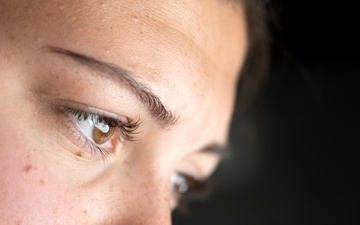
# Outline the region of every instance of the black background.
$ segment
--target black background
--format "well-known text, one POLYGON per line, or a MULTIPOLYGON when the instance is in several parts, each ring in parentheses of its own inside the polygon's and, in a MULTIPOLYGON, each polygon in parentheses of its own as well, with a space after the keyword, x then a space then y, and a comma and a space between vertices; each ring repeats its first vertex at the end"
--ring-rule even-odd
POLYGON ((359 29, 358 8, 341 1, 272 1, 269 8, 277 13, 280 26, 273 31, 272 55, 271 70, 268 83, 249 109, 244 113, 240 104, 235 114, 231 135, 232 155, 226 159, 214 176, 217 182, 217 191, 205 202, 191 203, 189 212, 185 215, 174 213, 174 225, 191 224, 230 224, 254 224, 360 224, 359 189, 357 182, 360 177, 357 169, 360 131, 359 125, 359 59, 358 36, 359 29))

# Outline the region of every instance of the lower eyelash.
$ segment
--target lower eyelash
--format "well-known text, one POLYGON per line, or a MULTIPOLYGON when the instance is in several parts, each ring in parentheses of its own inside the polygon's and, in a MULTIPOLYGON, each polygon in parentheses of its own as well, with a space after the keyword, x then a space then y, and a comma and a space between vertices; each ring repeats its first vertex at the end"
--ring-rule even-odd
MULTIPOLYGON (((92 155, 93 155, 97 152, 99 152, 104 160, 104 161, 108 161, 110 156, 114 155, 113 154, 111 150, 101 147, 97 146, 82 133, 76 126, 75 122, 70 119, 68 119, 67 126, 68 129, 72 134, 76 140, 77 142, 78 147, 80 147, 82 149, 88 149, 91 154, 92 155)), ((81 153, 79 153, 80 155, 78 156, 81 156, 81 153)), ((120 142, 120 137, 119 140, 120 142)))

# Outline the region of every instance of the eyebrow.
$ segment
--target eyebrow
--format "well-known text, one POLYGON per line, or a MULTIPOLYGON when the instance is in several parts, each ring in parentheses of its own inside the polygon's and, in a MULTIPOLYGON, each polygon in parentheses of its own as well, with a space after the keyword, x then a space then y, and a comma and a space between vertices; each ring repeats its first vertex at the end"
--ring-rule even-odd
POLYGON ((152 118, 162 127, 166 128, 173 125, 178 121, 178 117, 163 104, 158 96, 153 93, 146 85, 138 81, 133 78, 134 74, 133 72, 118 65, 110 63, 100 61, 94 58, 85 55, 61 48, 52 46, 47 46, 47 49, 55 53, 60 54, 66 56, 70 58, 76 62, 93 70, 98 72, 97 75, 106 77, 116 81, 128 88, 146 108, 152 118))
POLYGON ((219 156, 222 160, 226 158, 231 154, 229 146, 215 143, 207 146, 201 150, 199 151, 202 153, 213 154, 219 156))

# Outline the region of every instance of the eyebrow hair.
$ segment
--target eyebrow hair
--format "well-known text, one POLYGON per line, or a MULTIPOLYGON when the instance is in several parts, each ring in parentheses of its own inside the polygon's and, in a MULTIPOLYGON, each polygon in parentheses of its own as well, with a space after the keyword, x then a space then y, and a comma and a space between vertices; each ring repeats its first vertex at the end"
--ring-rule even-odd
POLYGON ((53 52, 69 57, 76 62, 98 72, 97 74, 104 77, 112 79, 126 86, 140 101, 146 108, 149 113, 161 127, 168 127, 173 125, 177 122, 179 117, 177 116, 165 106, 161 101, 159 97, 154 94, 151 90, 142 83, 138 81, 133 78, 133 72, 115 64, 100 61, 89 56, 88 56, 68 50, 57 47, 51 46, 46 47, 53 52))
POLYGON ((201 150, 199 151, 202 153, 204 153, 218 155, 222 160, 229 157, 230 153, 231 155, 230 149, 228 145, 225 145, 214 143, 207 146, 201 150))

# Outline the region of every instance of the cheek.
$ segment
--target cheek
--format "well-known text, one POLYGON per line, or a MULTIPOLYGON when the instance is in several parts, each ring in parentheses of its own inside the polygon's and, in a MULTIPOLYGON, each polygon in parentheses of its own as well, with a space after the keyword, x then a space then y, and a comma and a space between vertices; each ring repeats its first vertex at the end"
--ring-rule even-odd
POLYGON ((66 225, 66 219, 61 217, 72 215, 76 216, 71 212, 73 207, 69 204, 65 194, 58 182, 42 165, 43 164, 37 155, 36 145, 32 145, 17 137, 16 133, 20 133, 20 131, 15 132, 9 131, 4 132, 0 127, 0 136, 2 137, 0 143, 0 157, 1 161, 0 166, 0 201, 1 205, 0 216, 2 223, 7 224, 39 224, 41 223, 52 224, 55 217, 57 221, 63 221, 66 225))

